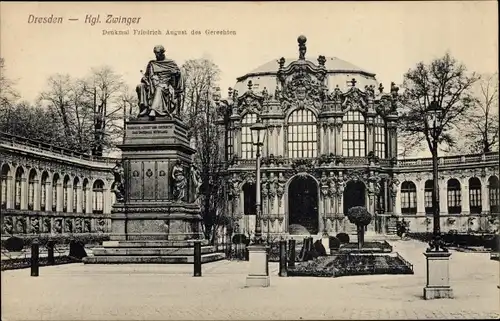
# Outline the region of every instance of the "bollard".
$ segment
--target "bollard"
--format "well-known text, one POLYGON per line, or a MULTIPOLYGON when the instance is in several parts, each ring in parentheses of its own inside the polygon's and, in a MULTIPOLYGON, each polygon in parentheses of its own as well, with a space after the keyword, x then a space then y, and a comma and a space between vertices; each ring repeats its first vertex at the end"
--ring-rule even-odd
POLYGON ((245 261, 249 261, 249 254, 248 247, 245 247, 245 261))
POLYGON ((288 264, 288 268, 295 268, 295 259, 296 253, 295 249, 296 245, 296 241, 294 239, 290 239, 289 242, 289 248, 290 252, 288 264))
POLYGON ((48 265, 53 265, 55 264, 54 251, 54 242, 52 241, 48 241, 47 245, 48 255, 48 265))
POLYGON ((201 261, 201 242, 198 241, 194 243, 194 277, 200 277, 202 276, 201 261))
POLYGON ((280 240, 279 245, 280 243, 280 252, 279 271, 279 276, 284 277, 288 276, 287 275, 287 244, 286 240, 280 240))
POLYGON ((31 247, 31 277, 35 277, 39 276, 39 244, 37 239, 35 239, 32 244, 31 247))

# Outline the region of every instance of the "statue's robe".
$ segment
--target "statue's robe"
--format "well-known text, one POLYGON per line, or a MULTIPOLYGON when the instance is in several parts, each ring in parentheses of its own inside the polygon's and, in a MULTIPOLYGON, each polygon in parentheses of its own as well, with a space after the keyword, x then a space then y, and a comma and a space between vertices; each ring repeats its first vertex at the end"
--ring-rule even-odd
POLYGON ((140 114, 143 115, 152 110, 156 111, 160 115, 171 115, 175 113, 179 102, 179 95, 183 89, 182 79, 180 69, 174 61, 169 59, 159 61, 154 59, 148 63, 144 77, 148 83, 143 82, 137 87, 138 99, 139 97, 140 114))

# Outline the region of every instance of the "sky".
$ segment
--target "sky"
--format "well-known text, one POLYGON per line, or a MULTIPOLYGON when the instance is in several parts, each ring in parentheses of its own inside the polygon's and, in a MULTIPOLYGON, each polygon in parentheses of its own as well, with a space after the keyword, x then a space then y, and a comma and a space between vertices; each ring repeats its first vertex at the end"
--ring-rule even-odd
POLYGON ((376 79, 388 88, 391 81, 401 84, 404 73, 421 61, 428 62, 448 52, 471 71, 490 74, 498 71, 498 9, 496 1, 340 2, 308 2, 180 2, 176 3, 156 2, 110 2, 74 3, 0 2, 0 56, 5 59, 7 77, 14 80, 23 100, 33 102, 46 87, 47 79, 57 73, 80 77, 87 76, 93 67, 109 66, 119 73, 132 92, 141 79, 140 72, 154 56, 152 50, 155 45, 163 45, 169 58, 181 65, 188 59, 209 58, 222 69, 220 84, 223 95, 236 83, 236 78, 270 61, 285 57, 298 57, 297 37, 304 34, 307 38, 307 56, 315 61, 317 56, 337 57, 376 74, 376 79), (136 19, 131 25, 105 23, 108 15, 136 19), (62 23, 33 23, 34 18, 41 20, 45 17, 62 17, 62 23), (134 30, 160 30, 162 35, 133 35, 134 30), (103 35, 103 31, 129 30, 130 36, 103 35), (232 35, 206 35, 207 31, 228 30, 232 35), (184 31, 187 35, 168 35, 167 31, 184 31), (98 16, 101 22, 93 25, 87 22, 98 16), (192 35, 193 31, 199 31, 201 35, 192 35))
POLYGON ((122 75, 132 90, 141 78, 140 72, 149 60, 154 58, 152 48, 160 43, 167 49, 167 56, 181 64, 188 59, 211 58, 222 70, 220 83, 223 93, 236 82, 236 78, 271 60, 283 57, 298 57, 297 35, 307 35, 307 57, 322 55, 338 57, 376 74, 378 81, 388 85, 392 81, 401 84, 404 73, 420 61, 428 61, 441 56, 448 51, 472 71, 490 73, 498 71, 498 18, 496 1, 418 2, 264 2, 154 3, 143 2, 103 3, 0 3, 0 54, 5 60, 6 76, 17 81, 17 88, 24 100, 33 101, 46 87, 47 77, 57 73, 80 77, 87 75, 92 67, 109 66, 122 75), (103 35, 103 30, 128 30, 161 30, 163 35, 123 36, 103 35), (140 18, 139 22, 129 26, 118 24, 105 24, 105 17, 109 15, 140 18), (35 17, 63 17, 61 24, 28 23, 35 17), (206 35, 205 30, 235 30, 236 35, 206 35), (101 23, 93 25, 84 22, 87 15, 100 16, 101 23), (187 35, 165 35, 167 30, 185 30, 187 35), (192 30, 199 30, 202 35, 191 35, 192 30), (69 21, 70 17, 79 21, 69 21))

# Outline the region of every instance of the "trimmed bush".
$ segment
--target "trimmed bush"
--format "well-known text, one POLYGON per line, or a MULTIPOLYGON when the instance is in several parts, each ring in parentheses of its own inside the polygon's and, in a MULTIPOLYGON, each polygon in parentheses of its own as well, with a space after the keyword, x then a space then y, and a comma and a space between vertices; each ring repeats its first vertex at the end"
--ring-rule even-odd
POLYGON ((248 238, 243 234, 235 234, 232 239, 232 243, 235 244, 247 244, 248 238))
POLYGON ((350 242, 350 238, 348 234, 341 232, 343 233, 338 233, 336 236, 337 239, 339 240, 341 244, 345 244, 350 242))
POLYGON ((329 238, 329 248, 334 250, 338 250, 341 244, 340 240, 337 237, 331 236, 329 238))
POLYGON ((24 240, 18 237, 14 236, 9 238, 4 242, 3 247, 9 251, 10 252, 21 252, 24 247, 24 240))
POLYGON ((85 257, 87 257, 87 254, 85 250, 84 245, 82 242, 76 241, 71 241, 70 244, 69 256, 80 260, 85 257))
POLYGON ((364 241, 364 227, 368 225, 372 221, 372 216, 365 207, 361 206, 356 206, 349 209, 347 215, 349 221, 357 226, 358 243, 358 247, 361 249, 363 245, 364 241))
POLYGON ((322 240, 317 240, 314 244, 314 249, 316 253, 317 251, 318 256, 327 256, 327 254, 326 250, 321 241, 322 240))

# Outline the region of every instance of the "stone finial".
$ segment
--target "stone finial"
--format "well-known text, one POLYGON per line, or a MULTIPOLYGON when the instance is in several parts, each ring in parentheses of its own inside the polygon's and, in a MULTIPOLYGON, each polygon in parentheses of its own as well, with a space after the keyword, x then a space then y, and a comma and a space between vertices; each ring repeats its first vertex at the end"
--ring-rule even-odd
POLYGON ((397 95, 399 90, 399 87, 396 86, 394 82, 391 82, 391 92, 393 95, 397 95))
POLYGON ((347 82, 350 83, 352 87, 355 87, 357 82, 355 78, 353 78, 349 81, 347 82))
POLYGON ((299 58, 300 60, 304 60, 305 59, 305 55, 307 50, 306 45, 307 38, 305 36, 301 35, 297 38, 297 39, 299 46, 299 58))
POLYGON ((384 87, 382 83, 380 83, 378 88, 381 95, 383 93, 384 87))
POLYGON ((228 90, 228 97, 231 98, 233 93, 233 91, 232 87, 229 87, 228 90))
POLYGON ((321 55, 318 58, 318 63, 321 67, 325 67, 326 60, 325 56, 321 55))
POLYGON ((279 66, 279 68, 282 69, 284 68, 285 60, 285 59, 286 58, 282 57, 278 60, 279 66))
POLYGON ((253 83, 251 80, 249 80, 247 85, 248 87, 248 91, 252 91, 253 83))

